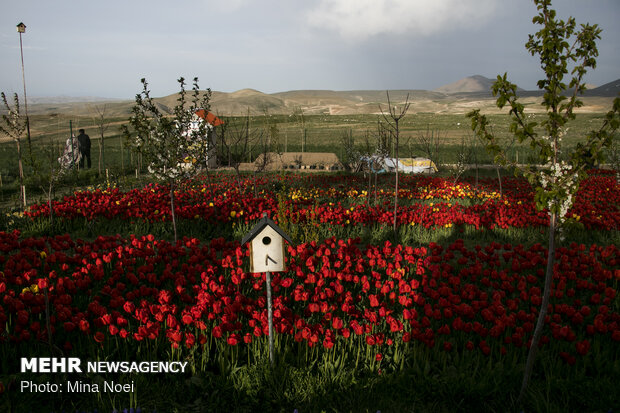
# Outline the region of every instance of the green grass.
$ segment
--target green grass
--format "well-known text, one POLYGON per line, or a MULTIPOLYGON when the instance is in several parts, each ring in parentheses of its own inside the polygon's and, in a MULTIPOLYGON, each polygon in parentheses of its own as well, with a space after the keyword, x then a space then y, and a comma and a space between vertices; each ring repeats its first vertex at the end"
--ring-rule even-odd
MULTIPOLYGON (((269 124, 277 124, 277 135, 271 142, 274 147, 277 139, 280 150, 291 152, 334 152, 339 158, 343 156, 342 135, 350 136, 358 149, 365 150, 367 136, 373 148, 378 121, 382 119, 381 115, 306 115, 303 123, 289 115, 252 116, 250 127, 257 137, 260 131, 267 140, 269 124)), ((469 120, 462 114, 412 113, 401 120, 401 134, 399 152, 401 157, 426 156, 419 144, 419 136, 430 130, 439 136, 441 144, 438 155, 439 163, 455 163, 463 137, 469 147, 472 137, 469 120)), ((42 172, 49 170, 51 150, 53 161, 61 154, 66 138, 70 135, 69 120, 72 120, 73 132, 77 134, 77 128, 85 128, 92 141, 91 155, 93 169, 98 170, 100 135, 94 118, 56 114, 30 116, 33 158, 42 172)), ((125 146, 120 134, 120 126, 128 120, 122 117, 111 117, 106 119, 108 126, 105 132, 104 145, 105 149, 102 176, 107 168, 112 175, 123 175, 136 172, 136 157, 125 146)), ((579 114, 576 121, 572 122, 563 142, 566 148, 572 147, 590 130, 600 125, 605 114, 579 114)), ((16 144, 5 140, 0 145, 0 174, 3 186, 16 180, 18 175, 16 144)), ((493 131, 505 141, 509 139, 509 117, 501 114, 489 114, 489 118, 493 131)), ((528 145, 524 144, 512 146, 509 153, 521 162, 538 162, 528 145)), ((22 154, 26 177, 33 175, 34 168, 29 164, 28 147, 25 136, 22 140, 22 154)), ((479 145, 474 151, 478 163, 491 163, 492 159, 479 145)), ((223 117, 230 129, 245 122, 244 117, 223 117)), ((255 159, 262 149, 256 148, 250 159, 255 159)), ((531 115, 542 120, 542 114, 531 115)))
MULTIPOLYGON (((477 229, 468 225, 459 225, 448 228, 425 228, 421 226, 401 225, 395 234, 390 225, 336 225, 320 224, 316 229, 312 223, 299 225, 295 224, 289 230, 289 234, 298 242, 321 240, 334 236, 343 239, 359 237, 363 243, 380 244, 387 240, 408 245, 422 245, 430 243, 449 244, 458 239, 463 239, 468 247, 487 244, 491 242, 531 245, 535 243, 548 244, 547 227, 477 229)), ((0 218, 0 230, 19 229, 25 237, 70 233, 82 239, 93 240, 99 235, 110 235, 119 234, 126 237, 132 234, 152 234, 159 238, 173 240, 172 222, 150 222, 137 219, 129 222, 125 220, 100 218, 90 221, 83 219, 64 220, 56 218, 52 224, 48 219, 31 220, 26 218, 7 217, 5 213, 19 210, 18 189, 14 184, 4 186, 1 192, 5 212, 0 218)), ((109 180, 97 176, 96 169, 78 171, 74 174, 68 174, 56 187, 54 199, 59 199, 76 191, 98 186, 105 187, 109 183, 123 190, 142 187, 152 179, 147 175, 141 174, 136 178, 135 173, 124 175, 109 175, 109 180)), ((202 220, 177 218, 178 235, 206 240, 216 237, 239 240, 248 232, 252 225, 243 223, 212 225, 202 220)), ((616 231, 583 230, 576 228, 565 231, 565 246, 572 242, 603 245, 620 245, 620 234, 616 231)), ((46 194, 33 183, 28 189, 29 204, 47 202, 46 194)), ((379 175, 378 188, 390 188, 393 184, 393 175, 379 175)), ((490 169, 479 169, 479 179, 497 179, 497 171, 490 169)), ((365 203, 367 198, 343 200, 343 206, 365 203)), ((406 200, 401 199, 398 205, 403 206, 412 203, 428 203, 437 201, 406 200)), ((462 175, 460 179, 475 178, 475 170, 469 170, 462 175)), ((474 201, 463 199, 454 202, 466 205, 474 201)), ((501 176, 514 176, 508 171, 500 170, 501 176)), ((449 171, 443 171, 438 176, 449 176, 449 171)), ((375 201, 371 194, 370 204, 375 201)), ((280 226, 287 227, 285 222, 280 226)))
MULTIPOLYGON (((539 354, 538 364, 523 405, 518 407, 514 404, 521 382, 521 375, 526 353, 524 348, 512 350, 503 357, 496 348, 487 356, 464 349, 456 349, 448 354, 437 347, 431 349, 420 343, 412 344, 403 349, 404 365, 395 371, 385 370, 379 363, 367 364, 354 368, 348 362, 338 362, 344 352, 336 348, 312 365, 296 361, 295 344, 290 339, 276 347, 276 364, 270 367, 267 357, 239 366, 232 364, 235 349, 225 346, 222 353, 211 353, 219 362, 205 370, 180 374, 106 374, 104 379, 127 383, 133 382, 137 392, 131 400, 127 394, 59 394, 49 400, 46 410, 42 410, 31 395, 16 390, 20 380, 63 383, 67 380, 79 380, 85 383, 99 383, 103 378, 93 373, 44 375, 22 374, 1 378, 9 390, 0 401, 2 411, 69 411, 99 408, 101 412, 131 406, 163 412, 252 412, 256 411, 283 412, 370 412, 506 412, 510 411, 561 412, 571 411, 608 412, 618 408, 618 400, 614 389, 620 376, 618 360, 604 360, 594 353, 571 366, 562 363, 552 349, 543 348, 539 354)), ((140 360, 140 355, 115 354, 105 354, 101 348, 101 356, 113 360, 129 358, 140 360)), ((5 371, 15 371, 8 355, 3 353, 5 371)), ((29 355, 37 353, 30 348, 29 355)))
MULTIPOLYGON (((339 239, 360 238, 363 244, 381 244, 386 241, 412 246, 427 245, 432 242, 447 246, 458 239, 463 239, 468 248, 493 242, 504 244, 521 244, 527 246, 539 243, 545 246, 548 242, 548 233, 545 227, 477 229, 469 225, 458 225, 448 228, 425 228, 421 226, 401 225, 395 234, 390 225, 347 225, 343 226, 323 224, 316 227, 312 223, 297 225, 289 229, 286 223, 281 224, 295 241, 301 243, 333 237, 339 239)), ((119 219, 98 218, 90 221, 84 218, 78 218, 70 220, 56 218, 52 224, 48 219, 31 220, 23 217, 9 216, 5 213, 0 219, 0 230, 11 231, 18 228, 24 237, 46 236, 69 233, 75 238, 93 240, 100 235, 112 235, 119 234, 124 237, 134 234, 151 234, 162 239, 173 240, 172 222, 150 222, 138 219, 130 221, 119 219)), ((204 241, 219 237, 223 237, 230 240, 240 240, 252 227, 253 223, 245 224, 241 223, 213 225, 202 220, 190 219, 177 219, 177 229, 179 238, 184 237, 197 238, 204 241)), ((565 231, 563 245, 568 245, 573 242, 589 245, 620 245, 620 235, 617 231, 583 230, 576 228, 565 231)))

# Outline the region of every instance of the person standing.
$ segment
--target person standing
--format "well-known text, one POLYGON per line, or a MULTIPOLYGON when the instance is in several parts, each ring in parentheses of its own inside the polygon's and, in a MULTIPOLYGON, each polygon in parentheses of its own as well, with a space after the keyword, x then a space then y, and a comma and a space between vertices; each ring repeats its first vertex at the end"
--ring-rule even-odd
POLYGON ((87 160, 86 164, 89 169, 91 168, 91 154, 90 156, 91 142, 90 137, 86 134, 84 129, 79 129, 78 142, 79 140, 80 151, 81 155, 80 166, 82 168, 84 167, 85 159, 87 160))

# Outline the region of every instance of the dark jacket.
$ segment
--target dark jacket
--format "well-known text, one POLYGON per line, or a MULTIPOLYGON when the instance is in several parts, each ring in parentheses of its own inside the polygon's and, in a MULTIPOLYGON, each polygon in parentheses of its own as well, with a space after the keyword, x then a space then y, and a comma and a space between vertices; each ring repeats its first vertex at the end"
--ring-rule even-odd
POLYGON ((90 153, 91 143, 90 138, 87 134, 82 133, 81 134, 77 136, 78 142, 79 140, 80 148, 82 153, 90 153))

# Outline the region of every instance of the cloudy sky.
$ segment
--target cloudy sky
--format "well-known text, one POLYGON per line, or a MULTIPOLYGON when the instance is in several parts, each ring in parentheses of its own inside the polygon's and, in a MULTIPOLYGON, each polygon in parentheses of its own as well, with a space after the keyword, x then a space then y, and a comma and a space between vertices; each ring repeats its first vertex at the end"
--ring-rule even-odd
MULTIPOLYGON (((93 96, 131 99, 141 90, 140 79, 146 78, 155 97, 178 92, 177 78, 191 79, 197 75, 201 87, 228 92, 250 87, 266 93, 304 89, 352 90, 357 89, 434 89, 475 73, 492 78, 507 71, 510 79, 524 89, 533 89, 542 75, 537 60, 523 48, 529 34, 539 30, 531 21, 536 12, 533 2, 526 0, 313 0, 117 0, 95 1, 73 0, 0 0, 2 4, 0 19, 0 91, 23 94, 19 39, 15 26, 22 21, 28 27, 22 36, 27 96, 93 96)), ((590 83, 600 85, 620 78, 620 0, 555 0, 553 5, 562 19, 573 15, 579 23, 597 23, 603 29, 597 69, 585 79, 590 83)))

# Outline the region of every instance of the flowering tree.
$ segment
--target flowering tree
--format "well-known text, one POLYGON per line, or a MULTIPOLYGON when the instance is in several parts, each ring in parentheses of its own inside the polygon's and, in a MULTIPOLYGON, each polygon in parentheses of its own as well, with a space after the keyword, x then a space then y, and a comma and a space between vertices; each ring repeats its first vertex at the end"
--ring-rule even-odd
POLYGON ((20 203, 25 210, 26 205, 24 179, 21 148, 21 138, 27 126, 27 119, 20 114, 19 99, 17 93, 14 94, 14 105, 13 109, 9 104, 6 96, 4 92, 1 92, 1 99, 6 110, 6 114, 2 114, 3 124, 0 124, 0 132, 12 138, 16 142, 17 148, 20 186, 20 203))
POLYGON ((174 200, 174 192, 179 180, 194 175, 207 156, 209 137, 211 129, 207 123, 199 119, 196 115, 196 111, 200 109, 209 110, 210 88, 201 93, 198 84, 198 78, 194 78, 191 99, 188 103, 185 79, 181 77, 178 81, 180 85, 177 102, 171 115, 163 113, 150 95, 147 80, 141 79, 143 90, 136 97, 129 123, 133 132, 124 124, 123 133, 133 150, 141 154, 148 166, 148 170, 157 178, 168 183, 170 187, 171 214, 174 232, 174 239, 177 240, 177 233, 174 200))
POLYGON ((570 17, 566 22, 556 18, 556 11, 551 9, 551 0, 534 0, 539 12, 532 22, 543 27, 534 35, 530 35, 526 47, 531 54, 538 56, 546 77, 538 82, 538 87, 544 91, 542 105, 547 109, 547 117, 539 124, 528 120, 524 113, 524 106, 519 102, 516 92, 517 86, 509 82, 506 74, 497 77, 492 89, 494 96, 498 96, 497 107, 504 108, 507 104, 512 121, 509 129, 520 143, 527 142, 537 150, 542 167, 520 167, 508 157, 506 151, 490 130, 487 118, 476 109, 468 114, 472 121, 472 129, 486 144, 487 149, 495 155, 495 162, 504 165, 510 165, 519 171, 533 184, 537 208, 549 210, 549 244, 543 297, 526 364, 519 400, 523 397, 532 371, 547 312, 553 275, 556 239, 571 220, 566 214, 574 201, 574 196, 587 166, 602 159, 602 149, 611 145, 614 132, 619 126, 620 98, 615 98, 612 110, 607 113, 605 120, 598 130, 591 131, 571 151, 563 151, 562 139, 567 129, 568 122, 575 119, 574 109, 583 105, 577 96, 585 90, 584 77, 588 69, 595 68, 598 54, 595 40, 600 39, 601 29, 596 25, 586 24, 577 29, 574 18, 570 17), (571 76, 568 85, 563 81, 566 75, 571 76))

